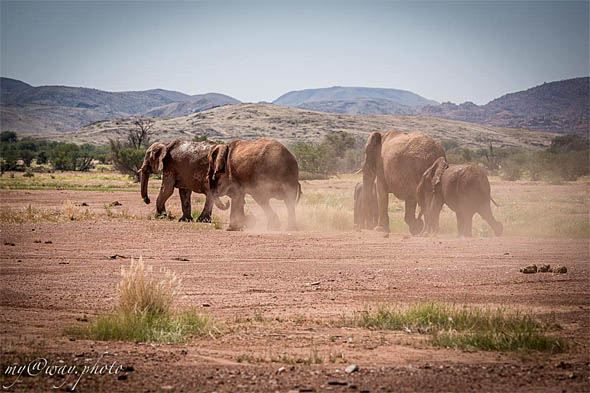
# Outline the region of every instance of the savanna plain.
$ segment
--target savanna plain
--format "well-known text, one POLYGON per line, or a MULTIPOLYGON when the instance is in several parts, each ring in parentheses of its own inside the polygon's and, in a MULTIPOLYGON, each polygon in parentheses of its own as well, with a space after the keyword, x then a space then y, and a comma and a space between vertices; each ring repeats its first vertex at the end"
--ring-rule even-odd
MULTIPOLYGON (((474 238, 457 238, 455 215, 446 207, 441 214, 441 231, 437 236, 411 237, 403 220, 403 203, 390 197, 391 234, 353 230, 353 189, 360 176, 346 175, 324 180, 302 181, 303 194, 297 208, 298 231, 265 231, 265 217, 252 200, 247 200, 247 212, 257 221, 245 232, 227 232, 228 211, 213 210, 213 223, 176 222, 181 213, 178 191, 167 201, 168 218, 155 218, 155 205, 142 203, 138 184, 113 172, 36 173, 32 178, 19 173, 5 173, 0 179, 1 280, 0 315, 2 384, 6 391, 50 391, 55 389, 100 392, 137 391, 298 392, 465 391, 590 392, 590 183, 588 178, 559 184, 522 181, 510 182, 491 177, 492 196, 501 207, 493 207, 495 217, 504 224, 504 235, 496 238, 483 219, 474 218, 474 238), (25 365, 35 358, 46 358, 51 364, 86 365, 112 363, 123 366, 116 374, 85 374, 76 385, 75 375, 12 376, 4 372, 12 365, 25 365), (140 286, 153 289, 152 308, 134 318, 125 313, 126 302, 140 286), (519 269, 531 265, 565 266, 568 272, 524 274, 519 269)), ((205 198, 193 193, 193 216, 199 215, 205 198)), ((275 200, 273 206, 286 226, 285 205, 275 200)), ((160 180, 150 181, 150 196, 155 202, 160 180)))

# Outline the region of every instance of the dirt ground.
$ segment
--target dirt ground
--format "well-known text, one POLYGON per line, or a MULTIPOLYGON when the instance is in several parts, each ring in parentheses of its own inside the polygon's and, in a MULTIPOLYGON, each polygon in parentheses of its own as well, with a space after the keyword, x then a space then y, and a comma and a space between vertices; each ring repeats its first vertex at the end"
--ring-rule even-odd
MULTIPOLYGON (((120 364, 126 369, 109 375, 85 375, 78 383, 76 391, 116 392, 120 391, 315 392, 335 391, 352 392, 489 392, 590 392, 590 249, 588 240, 515 237, 458 239, 450 236, 414 237, 395 232, 387 238, 373 231, 353 232, 229 232, 204 225, 145 219, 155 207, 144 205, 136 192, 34 191, 0 190, 3 207, 57 207, 67 200, 78 206, 84 201, 92 211, 105 211, 104 205, 118 200, 123 206, 112 208, 122 216, 113 218, 98 217, 79 221, 2 223, 0 250, 0 319, 2 368, 16 359, 23 364, 40 357, 55 365, 120 364), (561 326, 556 334, 568 340, 572 347, 564 354, 526 354, 451 350, 430 347, 421 334, 336 327, 331 322, 386 302, 406 304, 418 301, 435 301, 491 307, 501 306, 533 313, 538 319, 561 326), (183 292, 175 307, 181 309, 195 307, 226 326, 224 334, 191 340, 185 344, 122 343, 73 339, 64 331, 112 308, 117 302, 116 288, 122 266, 130 265, 130 257, 141 257, 157 271, 162 267, 173 269, 183 282, 183 292), (568 274, 521 274, 519 268, 531 264, 567 265, 568 274), (359 370, 349 374, 343 370, 354 363, 359 370)), ((54 385, 71 389, 76 378, 41 375, 20 378, 8 391, 50 391, 54 385)), ((177 192, 169 202, 169 210, 180 211, 177 192)), ((17 377, 2 377, 2 385, 11 385, 17 377)))

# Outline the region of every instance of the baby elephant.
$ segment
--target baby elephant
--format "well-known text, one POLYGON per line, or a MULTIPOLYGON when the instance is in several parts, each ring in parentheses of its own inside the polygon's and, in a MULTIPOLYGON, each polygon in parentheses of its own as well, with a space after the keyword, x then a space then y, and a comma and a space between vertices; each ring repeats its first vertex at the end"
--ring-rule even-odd
POLYGON ((458 232, 458 236, 472 237, 472 218, 476 212, 491 226, 497 237, 503 233, 503 225, 494 218, 491 210, 490 201, 497 205, 490 195, 490 185, 485 170, 474 163, 469 163, 458 165, 449 165, 441 156, 424 173, 417 187, 417 193, 418 203, 421 209, 420 215, 424 214, 426 232, 437 232, 439 228, 439 218, 442 207, 445 203, 456 213, 458 232))
POLYGON ((376 186, 374 182, 370 195, 370 197, 367 201, 363 192, 363 183, 357 183, 354 192, 354 228, 358 231, 362 229, 372 229, 376 227, 378 223, 378 212, 377 205, 376 186))

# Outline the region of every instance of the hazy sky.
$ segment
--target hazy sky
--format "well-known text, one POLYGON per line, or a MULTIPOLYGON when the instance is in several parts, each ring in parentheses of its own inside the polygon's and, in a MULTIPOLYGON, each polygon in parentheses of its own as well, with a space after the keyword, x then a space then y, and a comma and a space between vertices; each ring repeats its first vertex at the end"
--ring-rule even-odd
POLYGON ((89 87, 113 91, 161 88, 190 93, 220 92, 244 101, 270 101, 291 90, 335 86, 361 86, 405 89, 438 101, 485 103, 501 95, 551 81, 589 75, 589 2, 481 2, 294 1, 128 2, 38 2, 1 0, 1 75, 36 85, 54 84, 89 87))

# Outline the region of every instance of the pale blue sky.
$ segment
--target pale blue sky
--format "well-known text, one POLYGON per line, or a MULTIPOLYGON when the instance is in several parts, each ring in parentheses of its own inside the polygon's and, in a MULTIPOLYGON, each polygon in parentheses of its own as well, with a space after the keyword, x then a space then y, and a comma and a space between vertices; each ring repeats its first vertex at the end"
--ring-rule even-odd
POLYGON ((481 2, 296 1, 128 2, 34 2, 28 1, 12 2, 1 0, 1 75, 36 85, 54 84, 89 87, 112 91, 164 88, 189 93, 221 92, 243 101, 270 101, 291 90, 335 86, 358 86, 406 89, 434 100, 460 102, 469 100, 481 104, 502 95, 551 81, 589 75, 589 2, 481 2))

